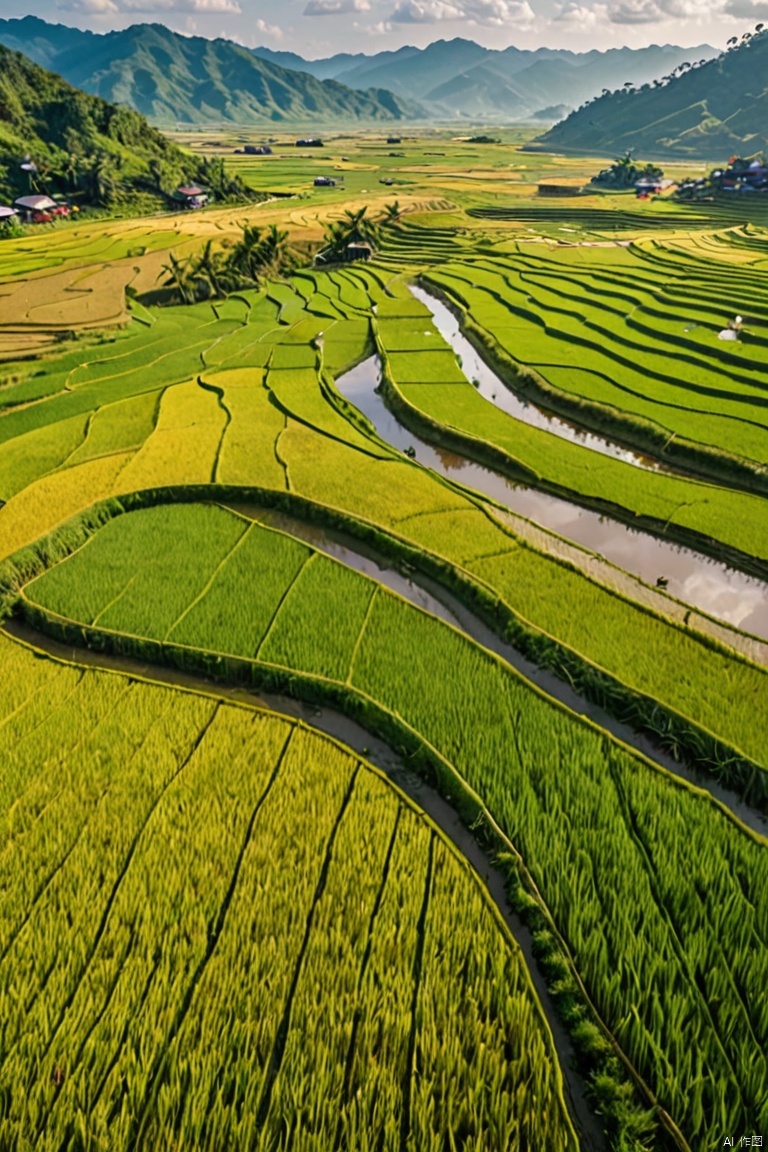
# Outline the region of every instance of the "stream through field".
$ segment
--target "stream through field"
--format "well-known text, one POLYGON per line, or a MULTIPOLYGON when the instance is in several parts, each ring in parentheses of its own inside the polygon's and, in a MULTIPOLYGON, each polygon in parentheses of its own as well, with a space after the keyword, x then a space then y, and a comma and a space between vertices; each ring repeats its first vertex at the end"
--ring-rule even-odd
POLYGON ((599 453, 650 471, 671 471, 663 463, 638 453, 616 442, 584 429, 533 404, 518 397, 485 362, 471 343, 461 332, 459 320, 445 303, 424 289, 410 284, 410 293, 430 310, 436 329, 458 355, 464 375, 475 384, 480 395, 497 408, 524 423, 543 430, 599 453))
POLYGON ((254 692, 221 684, 203 677, 130 658, 71 647, 50 639, 17 620, 5 621, 3 629, 11 636, 46 652, 54 658, 91 667, 103 668, 195 691, 204 691, 225 701, 237 701, 303 722, 308 727, 338 740, 362 759, 375 766, 423 812, 424 811, 480 876, 489 895, 521 950, 550 1028, 563 1077, 565 1094, 571 1116, 578 1130, 584 1152, 605 1152, 607 1144, 600 1125, 588 1101, 585 1082, 577 1067, 577 1056, 536 960, 531 931, 510 905, 503 874, 440 792, 411 770, 389 745, 340 712, 307 704, 287 696, 254 692))
MULTIPOLYGON (((665 577, 667 593, 679 600, 733 626, 768 640, 768 584, 702 553, 656 537, 564 499, 518 483, 455 452, 433 445, 405 427, 387 407, 377 389, 380 382, 380 364, 374 355, 335 380, 338 391, 367 417, 381 438, 397 450, 407 451, 421 464, 444 477, 483 494, 506 508, 605 558, 613 564, 653 586, 659 577, 665 577)), ((505 387, 499 380, 499 391, 505 387)))
POLYGON ((615 718, 604 709, 581 696, 566 682, 526 658, 515 648, 500 637, 451 592, 423 573, 406 576, 392 566, 391 561, 365 544, 343 533, 318 526, 281 512, 253 505, 229 503, 231 509, 260 523, 284 531, 394 591, 415 606, 439 617, 503 659, 526 679, 577 714, 585 717, 672 774, 707 791, 745 824, 760 834, 768 836, 768 817, 742 800, 738 793, 723 786, 711 775, 691 769, 655 746, 651 739, 615 718))

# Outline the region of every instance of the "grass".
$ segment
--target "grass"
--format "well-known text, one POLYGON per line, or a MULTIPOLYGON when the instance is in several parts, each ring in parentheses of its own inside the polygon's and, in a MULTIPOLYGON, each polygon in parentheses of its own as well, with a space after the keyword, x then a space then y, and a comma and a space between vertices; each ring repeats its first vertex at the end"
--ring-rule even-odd
MULTIPOLYGON (((122 330, 101 331, 98 318, 123 316, 123 285, 150 293, 169 254, 235 238, 243 211, 219 208, 162 223, 105 221, 2 244, 0 287, 8 323, 0 343, 0 560, 85 512, 83 522, 17 557, 20 572, 50 569, 27 594, 84 622, 158 638, 173 655, 212 675, 232 667, 300 696, 334 700, 393 735, 418 765, 428 762, 467 819, 488 810, 502 830, 514 899, 538 922, 537 948, 581 1053, 592 1049, 604 1121, 618 1141, 644 1125, 579 989, 582 980, 625 1057, 638 1066, 695 1149, 713 1133, 765 1127, 765 850, 703 794, 675 784, 599 732, 552 705, 482 648, 300 542, 212 506, 157 507, 112 518, 135 499, 215 498, 224 485, 264 488, 264 501, 303 497, 308 518, 347 525, 370 540, 381 528, 495 605, 493 619, 526 632, 545 662, 554 638, 624 687, 700 726, 740 754, 768 767, 764 670, 616 592, 612 576, 591 577, 524 541, 480 501, 388 448, 336 393, 331 378, 371 353, 375 328, 400 390, 442 425, 468 426, 556 483, 623 501, 762 555, 762 501, 729 490, 765 453, 762 406, 765 233, 619 197, 585 197, 567 207, 535 200, 537 179, 579 178, 602 163, 518 153, 512 142, 479 151, 441 135, 407 142, 396 159, 377 140, 335 141, 321 159, 344 165, 349 186, 247 211, 251 223, 286 226, 295 239, 320 244, 323 222, 367 201, 372 214, 397 195, 404 212, 371 265, 302 270, 291 280, 189 308, 136 305, 122 330), (481 401, 406 284, 419 271, 469 302, 472 322, 515 380, 528 367, 574 419, 688 452, 716 451, 721 487, 642 475, 516 427, 481 401), (746 337, 735 349, 715 342, 720 311, 749 315, 746 337), (522 895, 518 873, 538 887, 540 904, 522 895), (411 182, 403 188, 378 186, 384 173, 411 182), (83 526, 108 521, 89 543, 83 526), (46 358, 13 360, 45 346, 46 358)), ((520 954, 489 908, 483 887, 420 816, 352 754, 296 725, 207 699, 35 658, 1 637, 3 774, 0 780, 0 995, 6 1027, 0 1081, 0 1140, 48 1149, 107 1141, 111 1147, 162 1146, 421 1148, 574 1146, 550 1039, 520 954)), ((318 158, 291 157, 284 170, 233 156, 257 180, 311 180, 318 158)))
POLYGON ((674 436, 709 449, 759 462, 765 459, 768 440, 764 403, 767 348, 762 333, 768 306, 748 271, 740 276, 720 260, 703 271, 690 261, 659 273, 646 258, 647 249, 566 249, 561 252, 520 244, 513 260, 495 258, 469 266, 453 265, 429 276, 468 304, 472 317, 515 363, 535 369, 549 403, 598 426, 611 427, 631 440, 634 425, 652 424, 659 449, 674 436), (741 343, 725 345, 717 335, 739 312, 751 318, 741 343))
POLYGON ((359 1147, 423 1147, 424 1133, 441 1142, 460 1129, 483 1139, 498 1126, 499 1136, 487 1146, 502 1149, 504 1132, 524 1141, 542 1133, 564 1150, 579 1147, 566 1110, 553 1044, 518 948, 492 911, 477 879, 430 826, 380 776, 339 745, 293 722, 189 693, 41 660, 4 638, 0 643, 4 683, 14 686, 2 703, 5 769, 0 797, 0 836, 15 853, 3 866, 0 1002, 4 1005, 3 1139, 50 1150, 74 1139, 108 1140, 111 1148, 184 1144, 266 1149, 288 1123, 297 1141, 317 1137, 331 1147, 338 1131, 357 1134, 359 1147), (447 999, 438 993, 445 961, 466 974, 447 999), (482 1049, 485 1078, 480 1085, 464 1053, 482 1049), (429 1100, 418 1085, 425 1074, 435 1083, 429 1100), (32 729, 42 698, 48 709, 32 729), (46 1060, 43 1077, 31 1047, 46 1060), (53 752, 56 773, 42 766, 53 752), (36 899, 42 883, 50 899, 36 899), (424 959, 414 966, 417 943, 424 959))
MULTIPOLYGON (((713 1114, 727 1130, 761 1114, 765 1071, 748 1036, 764 1039, 765 1021, 757 991, 768 978, 758 952, 768 927, 753 910, 768 868, 763 843, 744 833, 706 797, 666 777, 602 733, 537 694, 513 671, 455 630, 390 593, 326 557, 314 556, 291 578, 298 545, 289 538, 254 523, 248 531, 250 549, 264 538, 268 557, 283 549, 287 575, 276 614, 266 623, 257 659, 285 669, 348 684, 424 737, 485 801, 494 818, 521 852, 566 939, 600 1014, 692 1144, 705 1137, 713 1114), (675 1014, 660 1013, 657 1003, 685 1003, 685 1035, 675 1014), (650 982, 651 994, 638 1004, 635 989, 650 982), (679 827, 697 830, 682 844, 679 827), (703 1076, 708 1086, 706 1099, 697 1087, 703 1076)), ((28 586, 27 595, 64 616, 73 617, 65 588, 100 587, 103 563, 149 575, 141 601, 151 604, 151 627, 139 601, 120 597, 98 625, 160 640, 186 586, 190 598, 206 585, 195 624, 188 617, 187 644, 221 653, 217 616, 230 601, 226 587, 210 581, 214 519, 233 532, 243 527, 238 517, 222 510, 198 510, 196 506, 152 510, 165 524, 165 538, 179 537, 173 553, 181 578, 175 585, 161 569, 134 558, 134 542, 152 535, 136 525, 147 512, 120 517, 72 558, 28 586), (51 595, 47 590, 53 573, 59 581, 51 595), (125 550, 120 540, 129 525, 125 550)), ((240 614, 230 653, 250 659, 254 652, 254 620, 240 614)), ((254 609, 263 622, 267 616, 257 595, 254 609)))

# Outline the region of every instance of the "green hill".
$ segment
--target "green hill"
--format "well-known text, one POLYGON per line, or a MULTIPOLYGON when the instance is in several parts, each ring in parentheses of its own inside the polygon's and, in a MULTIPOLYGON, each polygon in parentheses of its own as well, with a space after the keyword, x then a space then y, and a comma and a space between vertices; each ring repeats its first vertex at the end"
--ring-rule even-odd
POLYGON ((638 89, 628 88, 603 95, 579 109, 536 140, 534 145, 565 151, 597 153, 618 153, 631 149, 647 154, 698 158, 721 162, 733 153, 752 155, 768 147, 768 29, 746 37, 715 59, 691 67, 654 84, 646 84, 638 89))
POLYGON ((159 124, 228 122, 241 124, 278 122, 389 121, 422 114, 421 107, 380 87, 356 90, 334 80, 320 80, 305 72, 292 72, 229 41, 182 36, 159 24, 145 24, 102 35, 47 23, 31 16, 20 20, 0 20, 0 43, 24 52, 39 63, 54 68, 71 83, 92 94, 130 107, 159 124))
POLYGON ((205 173, 199 161, 182 152, 135 111, 86 94, 18 53, 0 45, 0 200, 10 200, 27 191, 78 193, 87 202, 105 202, 138 192, 159 195, 161 188, 169 190, 184 178, 204 179, 205 173), (38 171, 31 175, 20 166, 26 157, 34 161, 38 171))

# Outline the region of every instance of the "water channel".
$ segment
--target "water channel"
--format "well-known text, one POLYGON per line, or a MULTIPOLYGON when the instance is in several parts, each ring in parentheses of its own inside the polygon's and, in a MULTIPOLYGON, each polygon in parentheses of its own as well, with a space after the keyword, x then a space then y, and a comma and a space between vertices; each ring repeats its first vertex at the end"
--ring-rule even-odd
MULTIPOLYGON (((702 553, 656 537, 564 499, 518 483, 455 452, 435 446, 405 427, 386 405, 377 390, 381 380, 379 360, 374 355, 336 379, 337 390, 366 416, 382 439, 398 450, 410 453, 420 464, 493 500, 514 512, 601 556, 652 586, 663 576, 669 594, 679 600, 733 626, 768 640, 768 584, 702 553)), ((506 387, 497 377, 499 394, 506 387)))
POLYGON ((479 394, 500 410, 527 424, 605 455, 650 471, 672 471, 667 466, 604 437, 581 428, 517 396, 485 362, 470 341, 462 334, 459 320, 445 303, 431 293, 417 286, 409 285, 410 293, 431 312, 434 324, 442 337, 458 355, 464 375, 475 384, 479 394))
POLYGON ((230 687, 203 677, 130 658, 77 648, 54 641, 14 618, 2 625, 5 632, 20 641, 45 651, 54 658, 89 667, 109 669, 120 673, 195 691, 202 690, 225 701, 237 701, 303 722, 308 727, 339 740, 362 760, 374 765, 422 811, 427 814, 481 878, 486 890, 521 950, 550 1028, 563 1077, 565 1094, 571 1116, 579 1132, 582 1152, 606 1152, 607 1144, 600 1125, 588 1101, 584 1080, 577 1068, 577 1055, 535 958, 532 933, 510 904, 503 874, 460 819, 450 803, 421 777, 413 772, 390 746, 341 713, 329 708, 309 705, 288 696, 251 692, 243 688, 230 687))
POLYGON ((672 774, 707 791, 746 825, 762 835, 768 836, 768 816, 744 802, 738 793, 722 785, 713 777, 682 764, 655 746, 652 740, 580 695, 566 682, 526 658, 509 643, 501 638, 450 591, 423 573, 406 576, 396 569, 386 557, 359 541, 339 531, 324 528, 278 511, 248 504, 228 503, 232 510, 262 524, 276 528, 305 541, 311 546, 396 592, 411 603, 452 625, 504 660, 529 681, 579 715, 584 716, 672 774))

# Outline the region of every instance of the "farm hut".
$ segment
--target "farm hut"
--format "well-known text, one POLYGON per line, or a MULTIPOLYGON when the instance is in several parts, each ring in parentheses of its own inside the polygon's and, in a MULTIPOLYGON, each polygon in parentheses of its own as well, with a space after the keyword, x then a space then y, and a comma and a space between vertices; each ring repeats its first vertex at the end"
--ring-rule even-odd
POLYGON ((257 145, 246 145, 243 150, 244 153, 248 155, 272 155, 272 148, 267 145, 255 146, 257 145))
POLYGON ((323 141, 318 138, 300 138, 295 141, 295 147, 303 147, 307 148, 312 147, 323 147, 323 141))
POLYGON ((4 205, 0 205, 0 224, 7 221, 18 215, 17 209, 4 205))
POLYGON ((373 250, 370 245, 360 242, 351 242, 346 247, 343 259, 346 263, 346 261, 370 260, 373 255, 373 250))
POLYGON ((392 135, 387 137, 387 144, 401 144, 401 137, 392 135))
POLYGON ((28 222, 40 220, 57 208, 57 202, 47 195, 38 194, 18 198, 14 203, 14 207, 24 218, 28 222))
POLYGON ((197 185, 191 185, 187 186, 179 186, 170 198, 187 209, 196 209, 204 207, 208 204, 209 198, 209 194, 207 190, 197 185))
POLYGON ((315 187, 336 187, 336 180, 330 177, 324 176, 316 176, 313 183, 315 187))
POLYGON ((635 190, 638 197, 646 197, 659 194, 663 191, 673 186, 674 182, 668 179, 664 179, 660 177, 642 177, 634 183, 635 190))

